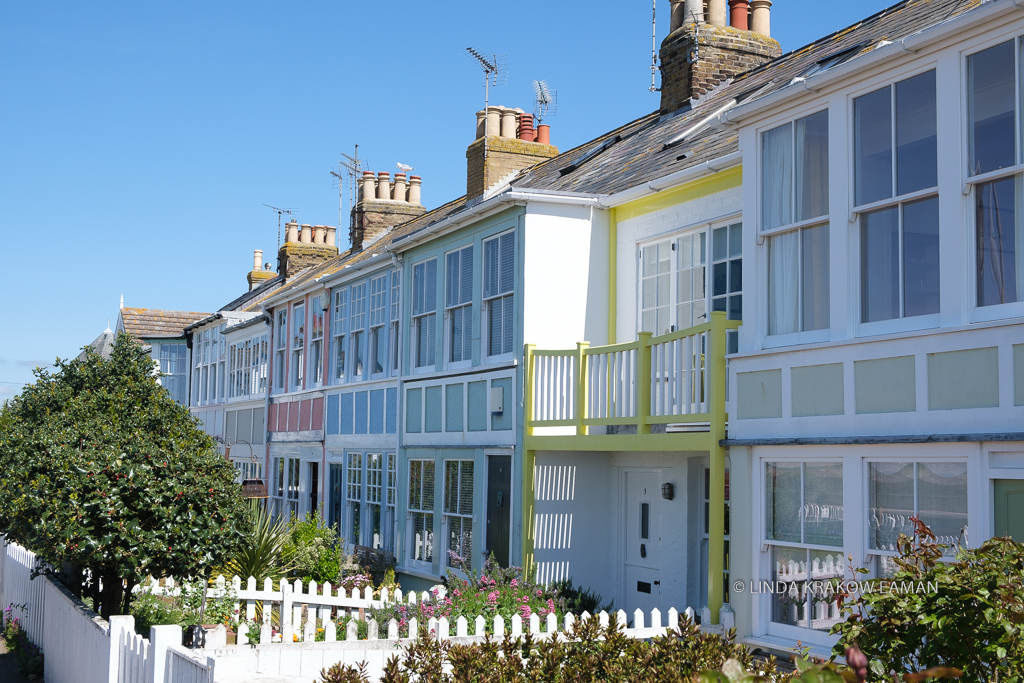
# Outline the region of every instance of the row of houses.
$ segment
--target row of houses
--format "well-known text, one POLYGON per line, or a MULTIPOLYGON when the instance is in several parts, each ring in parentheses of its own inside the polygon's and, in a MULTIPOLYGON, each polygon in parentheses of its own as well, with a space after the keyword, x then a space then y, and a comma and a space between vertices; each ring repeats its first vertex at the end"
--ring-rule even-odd
POLYGON ((1021 0, 908 0, 786 55, 770 36, 769 0, 673 0, 671 33, 661 43, 661 108, 566 153, 535 139, 515 110, 494 107, 477 114, 477 137, 467 148, 467 194, 430 210, 421 204, 420 177, 366 172, 344 250, 333 227, 289 224, 273 270, 257 250, 247 292, 213 314, 122 308, 117 327, 147 341, 170 389, 220 442, 242 476, 265 479, 275 512, 300 515, 319 509, 349 543, 393 553, 403 585, 422 589, 464 559, 478 569, 491 554, 503 565, 525 565, 546 582, 569 578, 627 609, 706 605, 715 624, 728 604, 742 639, 768 648, 827 647, 837 611, 809 582, 847 577, 849 562, 883 576, 890 568, 897 538, 919 516, 949 546, 975 546, 995 534, 1024 539, 1024 141, 1020 111, 1024 17, 1021 0))

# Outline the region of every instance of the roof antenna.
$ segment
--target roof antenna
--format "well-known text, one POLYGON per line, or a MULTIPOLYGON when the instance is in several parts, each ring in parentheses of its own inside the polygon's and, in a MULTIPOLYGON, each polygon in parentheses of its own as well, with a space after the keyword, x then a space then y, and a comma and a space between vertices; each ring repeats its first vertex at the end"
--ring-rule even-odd
POLYGON ((649 92, 656 92, 660 90, 656 85, 657 59, 656 38, 657 34, 656 19, 656 12, 657 0, 652 0, 652 62, 650 67, 651 73, 651 84, 649 88, 649 92))
MULTIPOLYGON (((358 183, 364 168, 364 160, 360 160, 358 156, 358 144, 354 144, 354 156, 350 156, 342 152, 341 154, 347 161, 339 161, 339 169, 345 169, 349 187, 349 199, 350 209, 354 208, 358 191, 358 183)), ((342 199, 343 194, 342 175, 334 170, 329 172, 338 179, 339 195, 339 215, 338 228, 342 225, 343 214, 342 199)), ((354 227, 354 219, 350 211, 350 238, 354 227)))
POLYGON ((277 247, 280 248, 281 244, 281 218, 282 214, 287 214, 291 217, 296 209, 292 208, 284 209, 272 206, 268 204, 262 204, 267 207, 278 213, 278 232, 277 247))
POLYGON ((472 47, 467 47, 466 50, 469 56, 480 65, 484 73, 485 96, 484 119, 484 134, 483 167, 484 175, 483 184, 484 188, 488 187, 487 169, 488 149, 487 130, 486 123, 488 114, 489 98, 489 87, 496 87, 507 83, 508 75, 507 57, 503 55, 491 55, 487 57, 478 50, 472 47))
POLYGON ((533 83, 535 94, 535 107, 534 111, 538 126, 544 117, 556 115, 557 110, 557 90, 551 90, 545 80, 534 80, 533 83))
POLYGON ((119 309, 123 309, 124 307, 123 298, 123 294, 121 294, 120 299, 120 304, 119 309))

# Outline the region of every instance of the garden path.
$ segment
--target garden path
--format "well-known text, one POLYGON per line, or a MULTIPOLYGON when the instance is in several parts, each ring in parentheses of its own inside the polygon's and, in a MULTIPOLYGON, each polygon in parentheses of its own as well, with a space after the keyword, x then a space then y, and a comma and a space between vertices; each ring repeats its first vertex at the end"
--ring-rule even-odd
MULTIPOLYGON (((7 652, 6 645, 0 640, 0 680, 4 683, 30 683, 29 680, 17 672, 17 663, 14 655, 7 652)), ((38 679, 32 683, 40 683, 42 682, 38 679)))

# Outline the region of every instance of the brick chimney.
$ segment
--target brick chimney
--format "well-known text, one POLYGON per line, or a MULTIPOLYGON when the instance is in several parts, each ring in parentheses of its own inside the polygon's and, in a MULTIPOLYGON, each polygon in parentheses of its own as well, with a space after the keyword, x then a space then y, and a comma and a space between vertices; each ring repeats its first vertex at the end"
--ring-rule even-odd
POLYGON ((352 210, 352 223, 350 229, 350 239, 353 252, 362 250, 364 243, 371 242, 392 227, 408 221, 427 212, 421 201, 421 176, 408 176, 404 173, 396 173, 393 181, 388 172, 380 172, 375 176, 373 172, 365 171, 360 182, 358 202, 352 210))
POLYGON ((538 126, 535 134, 532 116, 519 110, 494 106, 477 113, 476 140, 467 148, 467 199, 479 197, 512 172, 522 170, 558 155, 559 149, 549 144, 549 125, 543 124, 538 126))
POLYGON ((270 264, 266 264, 266 270, 262 262, 263 251, 256 249, 254 253, 253 270, 247 274, 247 280, 250 292, 260 286, 263 282, 274 278, 278 274, 268 269, 270 264))
POLYGON ((333 258, 339 254, 335 242, 336 228, 333 226, 300 224, 291 220, 286 226, 286 241, 279 249, 278 258, 278 269, 286 281, 299 272, 333 258))
POLYGON ((671 34, 663 41, 660 51, 662 80, 661 89, 661 114, 668 114, 685 105, 691 98, 703 95, 721 82, 759 66, 783 54, 780 45, 770 37, 770 14, 771 0, 728 0, 728 12, 725 0, 672 0, 671 34))

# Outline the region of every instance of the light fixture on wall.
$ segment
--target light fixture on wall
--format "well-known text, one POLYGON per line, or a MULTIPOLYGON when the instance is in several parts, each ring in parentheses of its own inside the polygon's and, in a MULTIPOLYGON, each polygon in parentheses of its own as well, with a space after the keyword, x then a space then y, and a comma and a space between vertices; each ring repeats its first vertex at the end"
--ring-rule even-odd
POLYGON ((674 496, 674 484, 666 482, 662 485, 661 490, 663 499, 668 500, 673 500, 674 496))

